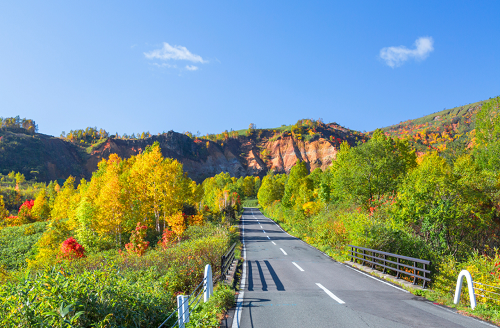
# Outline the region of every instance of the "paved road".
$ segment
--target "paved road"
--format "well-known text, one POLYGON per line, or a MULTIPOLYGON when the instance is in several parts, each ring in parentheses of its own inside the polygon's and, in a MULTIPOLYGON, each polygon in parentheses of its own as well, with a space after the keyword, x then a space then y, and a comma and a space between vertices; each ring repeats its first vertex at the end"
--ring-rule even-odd
POLYGON ((245 263, 243 268, 242 287, 232 325, 233 328, 264 327, 378 327, 382 328, 397 327, 453 327, 484 328, 493 325, 457 314, 446 308, 440 307, 384 281, 377 279, 331 259, 319 251, 282 231, 273 221, 265 217, 256 209, 246 208, 242 219, 245 263))

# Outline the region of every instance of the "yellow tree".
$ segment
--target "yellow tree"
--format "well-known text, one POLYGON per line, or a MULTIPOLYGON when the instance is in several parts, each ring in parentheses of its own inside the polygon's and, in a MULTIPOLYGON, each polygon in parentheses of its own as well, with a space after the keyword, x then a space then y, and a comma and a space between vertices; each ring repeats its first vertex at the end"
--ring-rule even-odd
POLYGON ((9 215, 9 213, 5 208, 4 200, 2 195, 0 195, 0 220, 2 220, 9 215))
POLYGON ((137 216, 140 221, 148 222, 150 218, 154 217, 154 225, 157 231, 160 231, 161 196, 162 190, 161 186, 164 173, 161 166, 163 159, 159 145, 157 144, 149 147, 142 153, 136 156, 131 166, 127 179, 129 190, 133 195, 134 200, 131 205, 131 209, 137 216))
POLYGON ((167 222, 171 228, 171 229, 177 236, 179 240, 181 238, 180 237, 185 230, 187 226, 187 219, 185 215, 181 212, 174 213, 176 214, 171 215, 166 218, 167 222))
POLYGON ((133 192, 136 199, 135 203, 131 207, 143 217, 145 222, 152 217, 155 230, 161 232, 161 215, 163 215, 164 223, 169 221, 166 218, 180 211, 185 203, 194 204, 197 199, 195 196, 196 184, 190 179, 186 175, 183 171, 182 164, 175 160, 168 158, 164 160, 159 144, 155 143, 144 152, 137 156, 131 166, 128 178, 128 183, 133 192))
POLYGON ((69 218, 71 211, 77 206, 74 204, 72 204, 72 197, 75 195, 76 191, 74 187, 74 183, 75 181, 74 177, 70 176, 65 182, 62 187, 58 192, 56 197, 54 201, 54 206, 51 212, 51 218, 56 219, 69 218))
POLYGON ((34 204, 31 211, 32 216, 37 220, 45 220, 49 218, 50 214, 50 210, 49 203, 47 197, 46 191, 45 189, 41 189, 36 198, 34 202, 34 204))
POLYGON ((96 231, 102 236, 104 236, 111 233, 115 235, 115 239, 117 244, 121 245, 121 235, 123 231, 123 227, 124 207, 121 200, 122 187, 119 179, 118 164, 113 164, 108 166, 107 170, 103 178, 103 184, 95 203, 97 211, 96 231))

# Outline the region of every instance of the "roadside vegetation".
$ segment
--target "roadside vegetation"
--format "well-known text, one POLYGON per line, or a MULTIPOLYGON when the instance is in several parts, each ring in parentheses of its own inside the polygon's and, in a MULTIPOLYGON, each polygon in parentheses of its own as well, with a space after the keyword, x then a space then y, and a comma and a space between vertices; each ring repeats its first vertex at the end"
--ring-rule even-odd
MULTIPOLYGON (((241 215, 241 200, 246 195, 256 197, 255 177, 236 179, 222 173, 199 184, 188 178, 179 162, 163 157, 157 143, 138 155, 124 160, 114 154, 101 162, 89 181, 83 179, 77 183, 72 176, 61 184, 56 181, 46 184, 24 179, 24 175, 13 172, 1 177, 0 193, 0 327, 148 327, 160 325, 176 307, 175 298, 177 294, 189 294, 203 278, 205 264, 211 264, 215 278, 220 270, 220 259, 230 245, 238 239, 236 221, 241 215)), ((211 301, 197 308, 191 318, 191 326, 215 325, 234 299, 234 292, 226 286, 219 284, 211 301)))
MULTIPOLYGON (((19 160, 26 157, 44 157, 36 152, 40 141, 35 121, 17 118, 0 119, 0 160, 20 170, 0 171, 0 327, 146 327, 158 325, 175 309, 175 295, 190 293, 202 278, 205 264, 211 263, 214 273, 220 270, 220 257, 238 237, 237 222, 243 207, 257 207, 293 234, 339 260, 347 260, 347 243, 432 260, 434 273, 430 290, 422 293, 430 299, 450 306, 459 270, 468 269, 477 281, 500 288, 500 184, 500 136, 499 97, 488 101, 445 111, 369 133, 353 131, 334 123, 325 124, 320 120, 299 120, 296 124, 273 129, 257 129, 253 123, 245 130, 202 136, 185 133, 201 147, 224 146, 243 136, 258 144, 290 136, 297 141, 311 141, 322 137, 338 148, 337 158, 328 169, 310 171, 304 162, 298 162, 287 175, 270 173, 264 177, 232 177, 227 173, 221 173, 200 183, 190 180, 177 160, 163 158, 159 144, 155 143, 131 158, 123 159, 114 154, 101 161, 90 179, 77 181, 74 177, 47 183, 36 181, 48 174, 40 163, 19 160), (8 151, 19 157, 6 158, 8 151)), ((198 307, 192 315, 190 326, 204 327, 217 324, 234 300, 234 290, 220 283, 211 301, 198 307)), ((142 139, 151 137, 150 132, 112 136, 103 129, 88 128, 64 133, 60 137, 89 153, 109 138, 142 139)), ((460 310, 500 323, 499 301, 479 297, 476 311, 468 310, 465 296, 460 310)), ((266 160, 264 148, 259 155, 266 160)))
MULTIPOLYGON (((369 141, 352 148, 346 142, 341 145, 336 161, 324 172, 319 168, 310 173, 304 162, 298 162, 292 169, 289 175, 271 173, 263 178, 261 187, 258 193, 258 201, 265 214, 276 221, 291 233, 341 261, 348 260, 346 245, 351 244, 414 257, 431 260, 433 264, 432 289, 423 293, 431 299, 450 306, 460 270, 468 269, 475 280, 493 286, 500 287, 500 223, 500 161, 498 156, 500 149, 500 96, 484 104, 477 114, 474 131, 459 137, 468 139, 456 145, 455 152, 448 152, 446 147, 432 147, 423 152, 417 152, 411 139, 404 135, 400 138, 394 138, 380 130, 376 130, 369 141)), ((473 312, 468 307, 468 296, 466 291, 459 309, 500 324, 500 301, 478 297, 478 306, 473 312)))

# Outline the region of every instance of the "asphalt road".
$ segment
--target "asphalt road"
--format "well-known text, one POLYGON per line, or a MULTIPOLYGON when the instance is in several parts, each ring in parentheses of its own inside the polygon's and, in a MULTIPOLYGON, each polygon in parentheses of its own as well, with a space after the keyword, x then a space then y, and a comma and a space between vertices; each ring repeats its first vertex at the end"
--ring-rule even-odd
POLYGON ((399 287, 373 277, 333 260, 321 252, 282 231, 273 221, 265 217, 256 209, 245 209, 242 221, 244 248, 243 254, 245 259, 241 284, 243 292, 239 295, 237 307, 233 317, 232 327, 284 327, 288 328, 299 327, 451 327, 485 328, 493 325, 455 313, 447 308, 436 305, 420 297, 415 296, 399 287))

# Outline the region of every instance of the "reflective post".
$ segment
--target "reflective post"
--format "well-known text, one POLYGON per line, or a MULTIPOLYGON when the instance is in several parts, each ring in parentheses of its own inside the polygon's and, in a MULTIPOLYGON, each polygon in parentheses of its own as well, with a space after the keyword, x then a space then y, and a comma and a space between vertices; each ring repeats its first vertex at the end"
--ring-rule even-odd
POLYGON ((205 265, 204 282, 204 302, 206 303, 213 294, 213 287, 212 274, 212 270, 210 264, 205 265))

